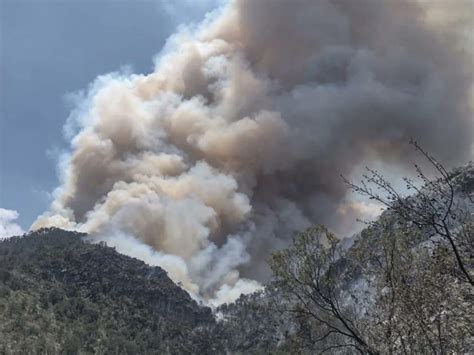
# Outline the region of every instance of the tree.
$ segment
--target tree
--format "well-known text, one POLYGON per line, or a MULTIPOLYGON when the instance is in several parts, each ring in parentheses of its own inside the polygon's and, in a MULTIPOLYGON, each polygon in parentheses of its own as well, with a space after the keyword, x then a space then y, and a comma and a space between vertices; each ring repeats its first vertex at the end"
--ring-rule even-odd
POLYGON ((413 142, 414 146, 438 172, 439 177, 433 180, 429 179, 419 166, 415 166, 423 186, 405 177, 407 189, 415 193, 411 196, 404 197, 377 171, 369 169, 360 186, 345 180, 356 191, 383 204, 387 209, 378 220, 372 223, 356 238, 352 247, 344 252, 340 247, 337 238, 324 227, 314 227, 296 236, 291 247, 273 255, 271 262, 276 288, 275 309, 292 315, 293 324, 298 325, 289 336, 291 343, 310 351, 338 353, 389 354, 436 354, 471 353, 474 349, 472 343, 472 327, 474 316, 472 304, 474 231, 473 215, 469 212, 474 205, 472 193, 474 189, 474 169, 470 168, 450 172, 413 142))
POLYGON ((297 235, 292 246, 289 248, 273 254, 270 264, 274 274, 276 287, 280 290, 285 300, 278 305, 279 310, 293 314, 296 320, 300 323, 299 346, 306 348, 316 348, 322 353, 329 351, 348 349, 355 350, 362 354, 379 354, 359 330, 357 319, 353 315, 349 307, 345 307, 344 294, 340 286, 342 281, 340 264, 341 252, 338 239, 323 226, 317 226, 297 235))
MULTIPOLYGON (((367 168, 368 173, 364 175, 360 184, 355 184, 342 177, 345 181, 354 191, 380 203, 400 217, 404 221, 414 225, 431 237, 437 236, 443 242, 447 243, 456 260, 460 273, 460 277, 474 287, 472 272, 474 243, 473 222, 473 217, 471 213, 465 210, 456 195, 457 191, 453 181, 456 175, 447 171, 444 166, 420 147, 416 142, 412 141, 413 146, 429 163, 439 175, 437 179, 429 179, 420 166, 415 165, 418 177, 424 185, 420 188, 414 181, 408 178, 404 178, 407 189, 415 192, 412 196, 406 197, 396 190, 390 182, 381 174, 373 169, 367 168)), ((472 201, 472 197, 469 192, 468 198, 472 201)))
POLYGON ((369 281, 370 288, 374 291, 367 315, 362 321, 365 336, 383 353, 392 354, 432 354, 465 353, 469 352, 469 331, 473 316, 469 306, 470 288, 468 283, 460 282, 456 276, 457 265, 454 256, 445 245, 435 244, 419 244, 414 246, 413 239, 417 239, 417 230, 402 224, 394 223, 393 219, 383 215, 379 221, 364 231, 364 235, 352 248, 349 256, 361 269, 365 279, 369 281))

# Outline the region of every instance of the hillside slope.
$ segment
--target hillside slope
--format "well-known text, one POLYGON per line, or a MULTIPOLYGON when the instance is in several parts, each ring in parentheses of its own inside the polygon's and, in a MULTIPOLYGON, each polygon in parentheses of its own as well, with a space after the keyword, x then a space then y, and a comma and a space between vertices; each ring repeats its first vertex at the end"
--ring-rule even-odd
MULTIPOLYGON (((279 290, 269 285, 265 291, 251 295, 241 296, 235 303, 217 308, 213 314, 210 308, 198 304, 167 276, 166 272, 158 267, 151 267, 138 260, 118 253, 104 244, 87 243, 86 235, 55 229, 45 229, 20 237, 16 237, 0 241, 0 354, 46 353, 51 354, 157 354, 296 353, 296 344, 308 329, 296 318, 275 311, 275 303, 284 302, 279 290)), ((373 285, 369 287, 374 261, 383 250, 384 235, 402 228, 403 224, 394 212, 386 210, 377 222, 353 238, 353 243, 338 261, 336 267, 343 294, 347 294, 348 305, 358 310, 372 309, 378 296, 373 285), (354 295, 364 302, 353 304, 354 295), (364 296, 370 290, 370 297, 364 296)), ((457 200, 471 215, 474 210, 474 164, 470 163, 464 167, 453 171, 450 177, 455 187, 457 200)), ((431 234, 421 233, 417 228, 404 226, 403 234, 409 236, 406 251, 429 245, 431 234)), ((440 285, 450 289, 449 299, 462 298, 466 304, 472 304, 472 292, 465 295, 453 294, 456 282, 440 285)), ((457 335, 464 348, 472 349, 472 341, 463 335, 457 335)), ((446 271, 439 277, 453 278, 446 271)), ((469 320, 470 315, 463 311, 463 316, 469 320)))
MULTIPOLYGON (((474 348, 473 327, 474 315, 472 311, 473 291, 463 279, 449 249, 449 244, 438 235, 405 221, 392 210, 386 210, 376 221, 342 245, 343 251, 341 257, 334 264, 333 272, 338 285, 339 299, 344 305, 344 312, 361 324, 361 332, 370 336, 380 330, 379 337, 386 336, 377 321, 390 315, 382 308, 388 294, 395 295, 391 300, 406 304, 406 308, 397 308, 393 329, 407 325, 403 335, 405 341, 412 338, 410 331, 427 330, 417 326, 416 320, 434 323, 431 314, 440 311, 439 319, 443 328, 439 340, 441 348, 462 349, 460 353, 472 353, 474 348), (396 278, 401 275, 399 289, 392 291, 386 286, 388 282, 395 283, 387 275, 396 278), (399 252, 396 258, 388 251, 399 252), (384 270, 385 260, 391 261, 384 270), (412 311, 416 309, 422 311, 421 315, 412 311), (437 254, 445 249, 447 253, 437 254), (367 324, 373 328, 367 329, 367 324)), ((311 332, 306 325, 291 314, 274 312, 279 308, 280 304, 287 302, 280 289, 270 286, 263 293, 243 296, 234 304, 221 306, 218 310, 229 333, 234 336, 225 344, 232 349, 244 350, 243 344, 256 353, 262 353, 269 349, 278 352, 296 353, 303 346, 311 353, 317 353, 335 344, 321 342, 321 348, 312 348, 315 344, 311 332), (313 339, 311 344, 301 344, 301 339, 313 339)), ((455 204, 468 215, 464 222, 471 223, 474 212, 474 162, 449 172, 449 180, 454 190, 455 204)), ((422 340, 417 340, 410 346, 420 348, 412 353, 436 353, 422 340)), ((352 354, 353 349, 338 349, 337 345, 328 354, 352 354)), ((466 257, 466 265, 473 271, 472 247, 466 257)), ((472 246, 474 235, 467 232, 465 242, 472 246)), ((455 220, 452 226, 454 233, 461 229, 455 220)), ((392 349, 380 353, 404 353, 400 350, 392 349)), ((418 199, 419 195, 412 195, 411 199, 418 199)))
POLYGON ((168 278, 166 272, 157 267, 150 267, 138 260, 119 254, 107 246, 87 243, 82 240, 83 235, 56 229, 40 230, 23 237, 15 237, 0 242, 0 353, 91 353, 152 353, 177 352, 181 353, 218 351, 210 343, 209 326, 215 323, 210 308, 200 306, 168 278))

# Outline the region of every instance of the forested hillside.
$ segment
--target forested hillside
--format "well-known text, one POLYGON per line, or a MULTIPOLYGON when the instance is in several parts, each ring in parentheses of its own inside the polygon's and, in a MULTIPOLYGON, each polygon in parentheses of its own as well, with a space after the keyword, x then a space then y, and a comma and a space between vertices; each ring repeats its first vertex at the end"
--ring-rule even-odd
POLYGON ((315 226, 295 236, 293 244, 288 248, 274 254, 270 262, 275 277, 264 291, 241 297, 233 304, 223 305, 213 310, 196 302, 158 267, 150 267, 141 261, 118 253, 107 245, 90 243, 87 235, 56 229, 45 229, 0 241, 0 354, 159 354, 290 353, 369 354, 441 354, 470 353, 474 351, 473 274, 473 216, 474 164, 449 172, 440 169, 441 177, 435 180, 425 179, 424 188, 407 181, 416 191, 411 197, 401 197, 383 177, 375 172, 367 176, 368 181, 355 189, 387 204, 387 211, 355 237, 349 247, 323 226, 315 226), (381 189, 370 189, 369 184, 374 184, 381 189), (376 191, 385 190, 389 194, 381 195, 376 191))
POLYGON ((214 319, 209 308, 199 306, 186 292, 175 285, 161 268, 148 266, 138 260, 117 253, 111 248, 101 245, 86 243, 81 239, 84 235, 56 229, 48 229, 29 234, 23 237, 15 237, 0 242, 0 354, 53 353, 148 353, 212 351, 207 326, 213 323, 214 319))

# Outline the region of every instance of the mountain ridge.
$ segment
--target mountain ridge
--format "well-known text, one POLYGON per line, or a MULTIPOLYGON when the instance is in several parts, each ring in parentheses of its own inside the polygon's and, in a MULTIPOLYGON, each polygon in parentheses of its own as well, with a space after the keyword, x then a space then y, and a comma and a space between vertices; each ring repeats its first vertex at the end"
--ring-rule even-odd
POLYGON ((113 351, 113 347, 120 347, 127 352, 147 352, 149 348, 156 348, 155 352, 165 352, 171 348, 179 352, 188 352, 187 345, 192 344, 192 349, 199 349, 199 343, 205 342, 205 349, 213 349, 209 345, 210 336, 202 333, 202 329, 208 329, 215 321, 210 308, 198 304, 185 291, 174 284, 163 269, 149 266, 137 259, 120 254, 104 244, 94 244, 83 241, 85 235, 53 228, 36 231, 21 237, 13 237, 0 242, 0 308, 4 317, 0 325, 4 340, 0 342, 0 353, 38 351, 34 338, 40 343, 45 339, 44 350, 64 352, 82 350, 89 352, 113 351), (36 320, 36 325, 28 321, 20 322, 11 310, 20 310, 26 318, 30 317, 36 320), (56 327, 57 322, 73 330, 70 335, 56 327), (19 339, 15 334, 32 335, 26 339, 19 339), (94 339, 95 335, 102 334, 104 339, 94 339), (153 337, 164 341, 157 344, 153 337))
MULTIPOLYGON (((195 301, 187 292, 172 281, 162 268, 148 265, 138 259, 121 254, 103 242, 92 243, 86 234, 49 228, 0 241, 0 354, 45 353, 49 354, 64 353, 70 354, 83 353, 111 354, 200 353, 205 354, 294 352, 293 344, 294 336, 308 330, 287 315, 276 312, 273 302, 281 302, 279 291, 270 284, 264 291, 242 296, 234 303, 221 305, 214 310, 195 301)), ((375 224, 356 235, 346 254, 336 263, 345 291, 362 299, 366 290, 358 284, 364 283, 363 268, 369 266, 377 252, 381 237, 388 229, 399 228, 400 221, 392 211, 384 211, 375 224), (370 250, 371 254, 356 262, 357 254, 361 255, 370 250)), ((472 213, 474 204, 471 197, 474 190, 474 163, 453 170, 449 176, 455 187, 457 199, 472 213)), ((430 241, 430 235, 410 231, 410 248, 430 241)))

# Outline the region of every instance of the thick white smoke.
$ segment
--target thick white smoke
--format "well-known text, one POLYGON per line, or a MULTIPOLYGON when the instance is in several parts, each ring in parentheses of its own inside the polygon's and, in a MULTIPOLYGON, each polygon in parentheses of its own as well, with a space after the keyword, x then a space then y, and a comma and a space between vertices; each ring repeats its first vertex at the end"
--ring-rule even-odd
POLYGON ((470 94, 473 70, 462 29, 470 21, 445 21, 428 2, 416 3, 411 0, 242 1, 236 0, 208 18, 196 31, 182 30, 170 39, 164 53, 157 58, 155 71, 147 75, 117 73, 99 77, 69 120, 68 131, 74 133, 71 154, 62 161, 63 182, 49 211, 37 219, 32 228, 52 226, 81 230, 116 247, 120 251, 164 268, 191 293, 214 302, 228 301, 244 292, 252 292, 268 276, 267 259, 272 250, 286 246, 295 232, 315 223, 324 223, 336 231, 347 232, 348 222, 372 208, 349 201, 340 174, 348 176, 366 160, 380 160, 404 166, 410 153, 407 143, 411 136, 443 161, 453 163, 468 159, 471 155, 473 128, 470 94))
POLYGON ((5 209, 0 207, 0 240, 8 238, 14 236, 18 236, 25 234, 20 225, 14 222, 19 216, 18 212, 14 210, 5 209))

